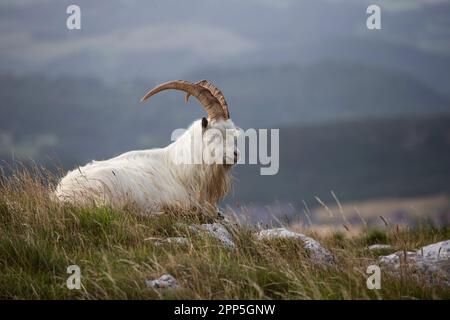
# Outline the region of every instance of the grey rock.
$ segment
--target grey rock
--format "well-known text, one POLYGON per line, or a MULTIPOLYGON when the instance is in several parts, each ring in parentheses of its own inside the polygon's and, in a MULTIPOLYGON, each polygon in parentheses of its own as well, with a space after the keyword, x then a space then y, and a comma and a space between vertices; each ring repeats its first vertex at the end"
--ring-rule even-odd
POLYGON ((379 264, 386 267, 390 270, 395 272, 399 271, 402 267, 406 267, 413 271, 426 276, 426 278, 429 282, 450 285, 450 240, 448 240, 425 246, 415 251, 399 251, 389 255, 379 257, 379 264))
POLYGON ((225 247, 232 249, 236 246, 230 233, 222 224, 218 223, 214 223, 210 224, 203 224, 199 226, 193 228, 202 230, 206 232, 213 237, 219 240, 223 243, 225 247))
POLYGON ((255 235, 258 240, 270 239, 291 238, 296 239, 302 242, 304 247, 310 255, 313 260, 319 263, 330 265, 333 264, 334 259, 332 254, 317 241, 303 234, 290 231, 284 228, 276 228, 274 229, 262 230, 255 235))
POLYGON ((187 238, 183 237, 170 237, 168 238, 156 241, 155 243, 156 245, 171 244, 187 245, 189 242, 187 238))
POLYGON ((428 263, 438 263, 442 262, 447 261, 450 259, 450 240, 446 240, 446 241, 439 242, 434 244, 428 245, 417 251, 423 256, 424 261, 428 263))
POLYGON ((392 254, 384 256, 380 256, 379 259, 380 264, 390 267, 394 269, 399 269, 401 265, 402 262, 406 260, 407 263, 415 263, 417 258, 418 258, 417 253, 414 251, 399 251, 392 254))
POLYGON ((170 289, 178 289, 180 286, 177 280, 172 276, 168 274, 164 274, 164 275, 157 279, 151 280, 147 280, 146 282, 147 286, 156 289, 161 289, 165 290, 170 289))
POLYGON ((392 247, 391 245, 385 244, 374 244, 369 246, 368 245, 368 249, 372 251, 376 250, 391 249, 392 247))

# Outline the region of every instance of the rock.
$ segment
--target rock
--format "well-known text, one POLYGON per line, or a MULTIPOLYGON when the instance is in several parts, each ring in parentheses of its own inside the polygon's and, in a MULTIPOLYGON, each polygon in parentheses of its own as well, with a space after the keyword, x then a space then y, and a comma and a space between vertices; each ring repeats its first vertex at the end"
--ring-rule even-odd
POLYGON ((446 240, 448 241, 444 241, 422 247, 418 252, 422 255, 424 260, 428 263, 437 263, 448 262, 450 258, 450 240, 446 240))
POLYGON ((397 269, 400 267, 401 261, 405 260, 405 256, 408 263, 415 262, 418 256, 417 255, 415 251, 399 251, 392 254, 385 256, 380 256, 379 259, 380 264, 397 269))
POLYGON ((433 283, 440 283, 450 285, 450 240, 448 240, 425 246, 416 251, 399 251, 390 255, 378 257, 380 264, 395 272, 399 271, 402 266, 409 268, 425 275, 427 280, 433 283))
POLYGON ((300 233, 293 232, 288 230, 284 228, 276 228, 274 229, 262 230, 256 234, 257 239, 260 240, 269 239, 292 238, 302 241, 303 245, 306 250, 314 260, 320 263, 330 265, 334 262, 333 256, 327 249, 323 247, 320 243, 313 239, 300 233))
POLYGON ((225 247, 232 249, 236 246, 230 233, 222 224, 218 223, 214 223, 210 224, 203 224, 199 226, 193 226, 194 229, 197 230, 199 229, 205 231, 210 235, 215 238, 219 240, 223 243, 225 247))
POLYGON ((377 250, 390 249, 392 248, 392 246, 387 244, 374 244, 369 246, 368 245, 368 250, 373 251, 377 250))
POLYGON ((172 276, 168 274, 164 274, 164 275, 157 279, 153 280, 147 280, 146 282, 147 286, 156 289, 178 289, 180 286, 177 280, 172 276))
POLYGON ((157 245, 170 244, 174 244, 187 245, 189 242, 187 238, 183 237, 170 237, 168 238, 156 241, 155 244, 157 245))

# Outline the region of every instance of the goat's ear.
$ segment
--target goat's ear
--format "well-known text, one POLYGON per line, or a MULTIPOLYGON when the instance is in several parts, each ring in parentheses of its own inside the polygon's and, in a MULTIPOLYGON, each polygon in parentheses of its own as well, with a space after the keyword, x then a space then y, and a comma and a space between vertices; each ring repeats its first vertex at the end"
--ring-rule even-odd
POLYGON ((207 118, 203 117, 202 120, 202 128, 205 129, 207 127, 208 123, 208 122, 207 118))

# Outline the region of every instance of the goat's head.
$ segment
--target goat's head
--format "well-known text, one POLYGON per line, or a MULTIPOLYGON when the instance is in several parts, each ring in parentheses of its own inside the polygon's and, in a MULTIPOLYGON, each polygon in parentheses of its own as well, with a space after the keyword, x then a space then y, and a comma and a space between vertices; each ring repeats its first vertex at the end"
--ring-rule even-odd
POLYGON ((207 80, 202 80, 196 83, 192 83, 182 80, 176 80, 159 85, 148 92, 141 100, 142 102, 157 93, 164 90, 171 89, 181 90, 186 92, 185 101, 187 102, 191 95, 197 98, 209 115, 197 123, 201 125, 202 139, 202 158, 205 164, 222 164, 228 167, 237 163, 239 156, 239 150, 237 149, 236 140, 240 130, 235 126, 230 117, 227 103, 224 96, 221 91, 207 80))

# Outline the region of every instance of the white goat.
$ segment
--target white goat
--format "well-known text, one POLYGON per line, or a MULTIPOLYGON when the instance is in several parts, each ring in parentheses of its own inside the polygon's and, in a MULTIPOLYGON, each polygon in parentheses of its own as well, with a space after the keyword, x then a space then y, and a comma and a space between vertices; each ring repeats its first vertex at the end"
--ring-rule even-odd
POLYGON ((78 205, 108 205, 119 207, 131 203, 146 213, 159 212, 166 210, 199 208, 211 205, 215 208, 218 202, 228 191, 230 183, 230 168, 237 162, 239 153, 234 142, 239 132, 229 117, 228 107, 222 92, 204 79, 194 84, 183 80, 177 80, 162 84, 149 91, 141 100, 142 101, 163 90, 170 89, 182 90, 186 92, 186 102, 191 94, 198 99, 208 113, 208 117, 194 122, 176 141, 164 148, 128 152, 111 159, 103 161, 95 161, 69 172, 59 183, 54 194, 59 200, 78 205))

